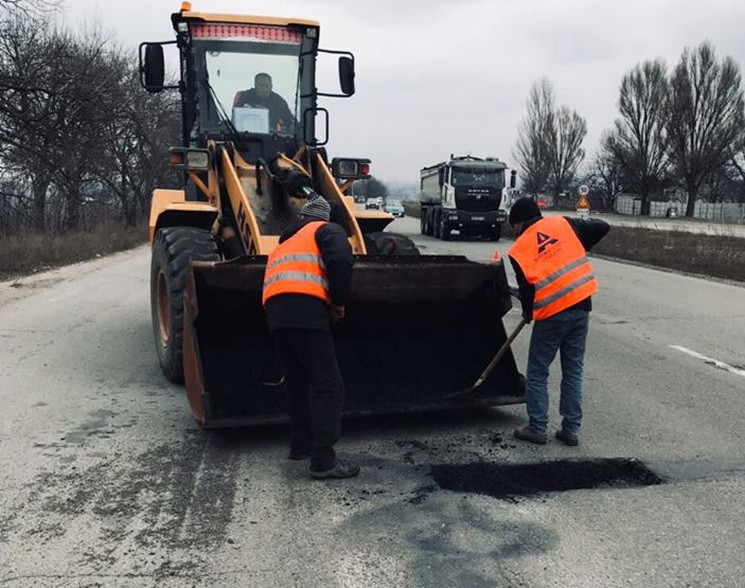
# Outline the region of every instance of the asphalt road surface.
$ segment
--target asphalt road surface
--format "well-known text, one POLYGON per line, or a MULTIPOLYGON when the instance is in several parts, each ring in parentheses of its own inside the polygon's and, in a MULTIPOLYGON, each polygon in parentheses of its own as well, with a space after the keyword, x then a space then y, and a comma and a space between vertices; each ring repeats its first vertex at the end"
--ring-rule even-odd
MULTIPOLYGON (((745 287, 594 259, 601 288, 592 314, 586 373, 584 433, 579 448, 568 448, 553 440, 543 447, 513 441, 511 431, 525 422, 523 406, 450 414, 368 419, 346 423, 339 450, 363 464, 359 479, 315 483, 307 478, 306 464, 286 460, 286 429, 280 427, 204 432, 192 421, 182 388, 166 383, 155 360, 149 314, 148 249, 138 249, 0 286, 0 587, 156 586, 565 587, 740 587, 745 576, 745 455, 745 287), (457 468, 474 462, 496 482, 510 479, 529 466, 566 458, 588 461, 589 472, 599 470, 599 458, 636 458, 664 482, 656 485, 602 485, 588 489, 491 496, 494 486, 473 484, 467 491, 442 489, 432 472, 450 472, 450 481, 474 481, 457 468), (501 465, 518 468, 499 478, 501 465)), ((491 259, 496 244, 487 242, 441 241, 419 236, 417 219, 396 219, 390 229, 414 237, 425 253, 462 253, 473 259, 491 259)), ((524 370, 529 328, 513 344, 518 363, 524 370)), ((558 365, 552 376, 552 429, 557 423, 558 365)), ((520 314, 514 310, 504 319, 509 330, 520 314)), ((511 242, 501 241, 496 246, 504 255, 511 242)))

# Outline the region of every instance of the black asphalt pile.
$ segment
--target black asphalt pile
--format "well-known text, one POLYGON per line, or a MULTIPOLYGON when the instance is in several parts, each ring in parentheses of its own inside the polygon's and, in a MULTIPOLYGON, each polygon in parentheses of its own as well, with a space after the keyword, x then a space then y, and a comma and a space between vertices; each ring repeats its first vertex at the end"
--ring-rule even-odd
POLYGON ((631 458, 614 458, 610 459, 576 460, 563 460, 526 464, 500 464, 481 462, 465 464, 439 465, 432 466, 432 474, 437 484, 443 489, 459 492, 477 493, 498 498, 507 498, 578 489, 632 487, 637 487, 661 484, 663 480, 638 460, 631 458))

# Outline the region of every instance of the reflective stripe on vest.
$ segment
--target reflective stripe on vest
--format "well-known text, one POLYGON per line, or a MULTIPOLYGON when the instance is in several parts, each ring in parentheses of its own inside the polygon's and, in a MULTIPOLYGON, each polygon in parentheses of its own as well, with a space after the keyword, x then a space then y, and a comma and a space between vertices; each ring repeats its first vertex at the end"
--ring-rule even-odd
POLYGON ((525 275, 527 281, 535 286, 535 295, 533 309, 533 319, 542 320, 550 317, 596 293, 598 288, 593 269, 586 256, 585 249, 567 219, 563 217, 551 217, 542 219, 529 227, 517 240, 508 253, 518 264, 525 275))
POLYGON ((305 225, 291 237, 277 246, 269 256, 264 277, 262 303, 275 296, 283 294, 302 294, 316 297, 330 303, 325 265, 316 241, 316 231, 326 223, 322 221, 315 221, 305 225))

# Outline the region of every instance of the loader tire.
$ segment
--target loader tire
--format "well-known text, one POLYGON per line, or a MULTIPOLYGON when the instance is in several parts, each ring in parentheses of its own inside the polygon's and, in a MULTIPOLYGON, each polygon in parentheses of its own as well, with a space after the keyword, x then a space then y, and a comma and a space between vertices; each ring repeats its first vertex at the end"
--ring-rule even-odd
POLYGON ((183 296, 187 275, 191 261, 216 261, 220 259, 217 247, 212 234, 208 231, 191 227, 169 227, 157 230, 152 251, 151 270, 151 313, 155 342, 159 363, 164 374, 169 381, 180 384, 184 382, 182 349, 183 333, 183 296))
POLYGON ((409 237, 400 234, 385 232, 373 232, 364 235, 366 248, 369 255, 420 255, 420 251, 409 237))

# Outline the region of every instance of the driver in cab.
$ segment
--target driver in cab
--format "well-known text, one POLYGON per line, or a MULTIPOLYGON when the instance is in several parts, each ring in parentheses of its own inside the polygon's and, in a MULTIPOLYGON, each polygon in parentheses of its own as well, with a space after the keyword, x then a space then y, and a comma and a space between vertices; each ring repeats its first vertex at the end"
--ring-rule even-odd
POLYGON ((295 120, 286 101, 279 95, 272 91, 272 77, 266 73, 259 73, 255 76, 253 88, 237 92, 234 98, 233 107, 244 107, 263 108, 268 110, 270 131, 288 131, 295 120))

